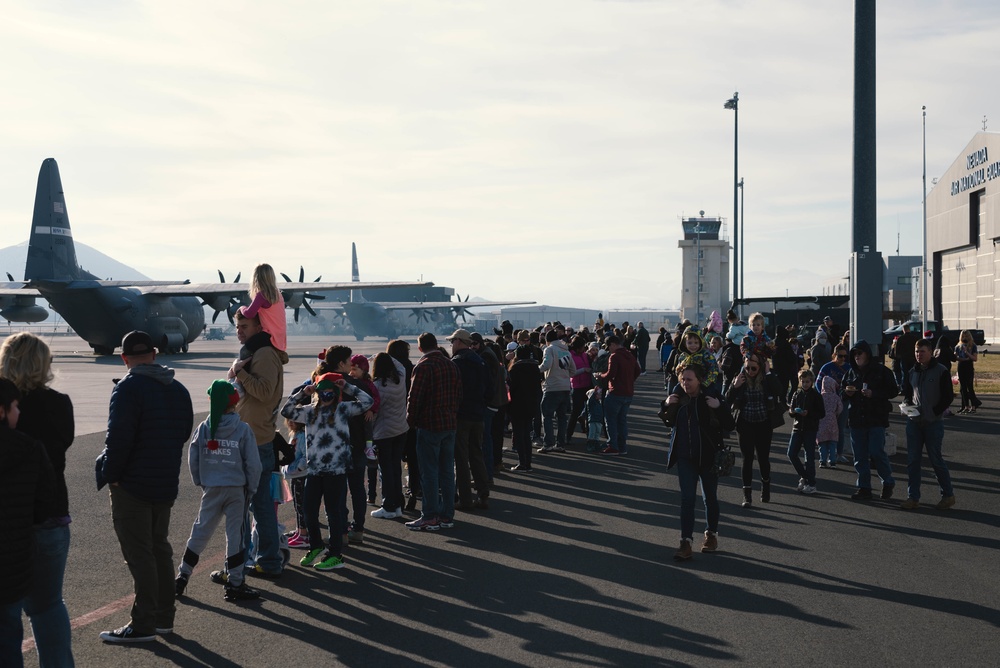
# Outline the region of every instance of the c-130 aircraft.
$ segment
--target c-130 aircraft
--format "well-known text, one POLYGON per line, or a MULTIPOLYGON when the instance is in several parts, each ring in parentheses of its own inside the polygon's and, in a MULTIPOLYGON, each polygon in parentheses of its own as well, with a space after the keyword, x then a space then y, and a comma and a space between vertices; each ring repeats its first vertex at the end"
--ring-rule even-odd
MULTIPOLYGON (((35 304, 35 298, 41 297, 100 355, 111 355, 129 330, 142 330, 148 332, 161 353, 187 352, 189 344, 202 334, 205 324, 204 305, 232 316, 232 307, 245 299, 249 285, 244 283, 194 284, 187 281, 127 281, 103 280, 79 267, 57 163, 53 158, 43 160, 38 179, 24 280, 0 283, 0 313, 11 322, 38 322, 48 317, 45 309, 35 304)), ((434 284, 421 282, 300 282, 283 283, 279 285, 287 308, 304 305, 307 291, 425 286, 434 284)))

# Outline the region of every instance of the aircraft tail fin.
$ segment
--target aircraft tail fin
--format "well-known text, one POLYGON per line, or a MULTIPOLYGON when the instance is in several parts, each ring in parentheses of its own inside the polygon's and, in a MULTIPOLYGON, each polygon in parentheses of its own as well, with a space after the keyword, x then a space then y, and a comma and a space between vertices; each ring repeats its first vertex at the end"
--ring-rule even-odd
POLYGON ((95 277, 79 269, 58 167, 55 159, 49 158, 43 161, 38 177, 34 208, 24 280, 71 280, 95 277))
MULTIPOLYGON (((356 245, 353 241, 352 244, 352 282, 360 282, 360 275, 357 256, 356 245)), ((351 290, 350 297, 350 301, 355 302, 363 302, 364 300, 361 289, 351 290)))

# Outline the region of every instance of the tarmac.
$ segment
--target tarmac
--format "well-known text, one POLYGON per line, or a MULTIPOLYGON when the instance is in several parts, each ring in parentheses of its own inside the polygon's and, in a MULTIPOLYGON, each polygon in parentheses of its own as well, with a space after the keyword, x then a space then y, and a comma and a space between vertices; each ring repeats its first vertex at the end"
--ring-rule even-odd
MULTIPOLYGON (((107 492, 94 489, 93 461, 102 449, 111 379, 125 372, 119 358, 94 358, 79 341, 54 339, 56 387, 72 396, 77 416, 77 438, 68 453, 67 471, 73 534, 64 591, 73 626, 73 647, 77 666, 476 666, 707 666, 738 663, 753 665, 995 665, 1000 648, 997 565, 1000 484, 997 475, 1000 398, 988 395, 977 415, 948 418, 944 448, 959 503, 948 511, 934 510, 938 490, 925 460, 922 508, 912 512, 898 509, 906 488, 903 422, 898 414, 891 419, 901 452, 891 459, 898 486, 891 501, 851 502, 856 477, 851 466, 818 470, 818 493, 808 497, 795 492, 797 477, 784 455, 789 426, 778 430, 771 445, 773 501, 761 505, 756 481, 753 508, 740 508, 739 462, 719 486, 722 508, 718 551, 679 564, 671 559, 679 540, 679 494, 675 473, 665 471, 667 432, 655 414, 663 392, 659 373, 641 377, 630 415, 630 455, 621 458, 586 454, 579 433, 566 454, 535 455, 532 474, 497 474, 489 510, 457 514, 455 528, 432 533, 407 531, 402 520, 367 519, 364 545, 345 548, 346 569, 325 573, 298 566, 298 549, 280 581, 250 581, 263 592, 260 602, 229 604, 207 574, 221 565, 225 541, 221 528, 195 571, 185 596, 178 600, 174 632, 149 643, 123 646, 102 643, 97 634, 127 623, 133 588, 112 528, 107 492)), ((239 347, 233 337, 223 342, 194 342, 188 355, 161 358, 191 391, 198 420, 204 419, 210 380, 223 376, 239 347)), ((184 468, 170 532, 176 559, 181 555, 200 499, 184 468)), ((291 338, 285 388, 306 377, 327 338, 291 338)), ((385 343, 342 341, 357 352, 376 353, 385 343)), ((24 662, 39 665, 28 627, 24 662)), ((289 527, 294 513, 289 503, 279 508, 279 518, 289 527)), ((699 501, 696 528, 704 525, 699 501)), ((505 450, 508 465, 517 458, 505 450)))

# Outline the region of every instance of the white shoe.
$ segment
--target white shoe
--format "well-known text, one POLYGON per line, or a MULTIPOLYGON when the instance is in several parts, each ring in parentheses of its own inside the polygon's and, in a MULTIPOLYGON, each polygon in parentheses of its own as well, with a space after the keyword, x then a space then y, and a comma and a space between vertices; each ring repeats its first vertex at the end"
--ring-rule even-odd
POLYGON ((805 494, 814 494, 816 491, 816 487, 811 485, 805 485, 801 491, 805 494))
POLYGON ((797 489, 797 491, 802 492, 803 492, 806 486, 806 482, 804 478, 800 478, 798 482, 797 489))
POLYGON ((401 509, 391 510, 387 510, 383 508, 379 508, 370 513, 371 517, 385 519, 395 519, 403 516, 403 513, 401 509))

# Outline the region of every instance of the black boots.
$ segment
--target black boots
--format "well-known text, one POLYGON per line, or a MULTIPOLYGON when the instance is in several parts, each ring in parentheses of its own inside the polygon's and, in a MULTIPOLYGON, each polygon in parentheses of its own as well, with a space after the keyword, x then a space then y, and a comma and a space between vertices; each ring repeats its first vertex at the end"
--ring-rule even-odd
POLYGON ((743 487, 743 492, 744 500, 742 504, 744 508, 752 506, 752 497, 751 499, 752 487, 743 487))
POLYGON ((762 503, 766 503, 770 502, 770 480, 762 478, 762 490, 761 499, 762 503))

